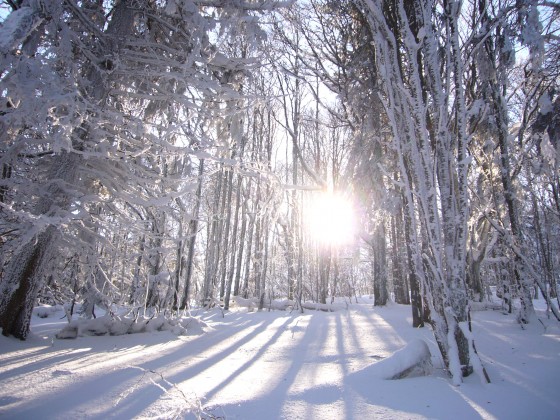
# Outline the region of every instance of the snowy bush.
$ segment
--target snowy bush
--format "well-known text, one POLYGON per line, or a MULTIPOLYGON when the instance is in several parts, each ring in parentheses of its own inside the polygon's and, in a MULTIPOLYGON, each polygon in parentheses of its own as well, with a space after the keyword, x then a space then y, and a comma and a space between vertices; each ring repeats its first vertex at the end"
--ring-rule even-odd
POLYGON ((73 338, 81 336, 123 335, 128 334, 163 331, 169 331, 176 335, 199 335, 204 333, 207 327, 206 323, 194 317, 187 317, 171 319, 161 316, 150 318, 143 318, 135 320, 127 317, 113 317, 108 315, 92 319, 80 319, 71 321, 60 331, 55 336, 60 339, 73 338))
MULTIPOLYGON (((293 300, 285 299, 283 300, 265 299, 263 303, 263 308, 271 310, 279 310, 284 311, 292 308, 295 306, 295 302, 293 300)), ((233 296, 232 298, 237 307, 248 308, 249 312, 255 310, 259 305, 259 298, 250 298, 246 299, 240 296, 233 296)))

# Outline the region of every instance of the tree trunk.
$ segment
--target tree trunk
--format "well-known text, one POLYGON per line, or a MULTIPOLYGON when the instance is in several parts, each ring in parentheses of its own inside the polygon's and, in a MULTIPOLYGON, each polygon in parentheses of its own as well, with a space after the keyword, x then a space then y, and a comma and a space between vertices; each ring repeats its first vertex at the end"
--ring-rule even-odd
POLYGON ((388 299, 387 275, 386 264, 386 251, 385 228, 384 223, 380 222, 376 228, 372 245, 373 261, 374 293, 374 306, 386 306, 388 299))
POLYGON ((142 263, 145 247, 145 234, 141 237, 138 255, 136 261, 132 283, 130 297, 128 302, 132 305, 138 305, 138 297, 140 289, 140 280, 142 267, 142 263))
POLYGON ((225 198, 223 184, 224 176, 223 167, 217 174, 217 187, 212 213, 212 221, 207 227, 207 246, 205 272, 202 299, 202 305, 206 305, 207 301, 212 297, 218 271, 218 263, 220 255, 221 233, 221 214, 220 209, 222 209, 225 198))
POLYGON ((37 294, 43 281, 46 267, 51 257, 55 253, 54 240, 56 236, 56 227, 51 225, 37 235, 20 249, 11 259, 4 271, 0 291, 0 328, 5 336, 11 335, 24 341, 29 333, 30 321, 37 294))
MULTIPOLYGON (((514 246, 522 246, 523 240, 519 222, 515 191, 512 183, 508 139, 507 114, 507 110, 503 102, 503 98, 495 86, 492 90, 496 117, 498 118, 498 142, 500 153, 501 178, 504 191, 504 195, 509 217, 511 233, 514 242, 514 246)), ((524 324, 529 323, 530 319, 535 317, 535 313, 532 301, 531 288, 532 283, 527 276, 523 274, 523 262, 517 252, 514 258, 514 274, 516 283, 520 289, 519 295, 521 306, 518 316, 519 321, 524 324)))
POLYGON ((189 302, 192 276, 194 265, 194 258, 199 219, 201 201, 202 187, 204 168, 204 160, 200 160, 198 171, 198 181, 192 218, 189 223, 188 235, 188 250, 187 259, 185 265, 185 274, 183 295, 181 300, 180 309, 183 310, 189 308, 189 302))
MULTIPOLYGON (((173 295, 172 310, 176 311, 178 308, 180 281, 182 279, 186 260, 185 261, 184 254, 184 242, 181 238, 177 243, 176 255, 176 259, 175 276, 173 287, 173 295)), ((179 225, 179 234, 182 235, 183 233, 183 225, 182 221, 179 225)))
POLYGON ((259 297, 259 305, 258 309, 261 310, 263 309, 266 289, 266 283, 268 268, 269 242, 269 229, 268 222, 263 222, 263 229, 262 233, 263 239, 262 238, 263 243, 262 248, 263 248, 262 255, 261 271, 258 273, 257 280, 260 284, 259 288, 259 292, 257 296, 259 297))
POLYGON ((399 250, 404 249, 403 234, 402 206, 398 205, 398 211, 391 218, 391 239, 392 245, 391 252, 392 256, 393 283, 395 295, 395 302, 401 304, 410 304, 410 292, 407 277, 404 272, 403 265, 403 257, 399 250))
MULTIPOLYGON (((239 249, 237 257, 236 269, 235 273, 234 296, 238 296, 240 293, 240 288, 241 272, 243 264, 243 256, 246 242, 245 238, 247 231, 247 221, 248 217, 247 212, 247 206, 246 201, 240 204, 242 209, 241 216, 242 220, 240 237, 239 242, 239 249)), ((251 191, 252 179, 249 180, 248 191, 251 191)), ((239 189, 243 188, 240 182, 239 189)))
POLYGON ((242 294, 243 298, 248 298, 249 292, 249 288, 250 268, 252 257, 252 247, 254 239, 255 224, 256 224, 255 220, 256 216, 254 214, 248 213, 249 221, 249 230, 247 240, 247 254, 245 259, 244 278, 242 289, 242 294))
POLYGON ((238 175, 237 180, 237 186, 235 202, 235 206, 234 222, 232 234, 232 250, 230 250, 230 258, 228 275, 225 292, 224 305, 224 309, 227 310, 229 309, 229 303, 230 299, 231 291, 235 269, 236 253, 236 248, 235 243, 237 235, 238 226, 239 218, 239 210, 242 205, 241 200, 241 191, 242 177, 238 175))
MULTIPOLYGON (((417 328, 424 327, 424 308, 423 295, 421 290, 420 279, 416 262, 414 257, 413 250, 414 244, 417 239, 413 231, 414 227, 412 223, 412 219, 409 211, 404 211, 403 215, 404 233, 404 237, 406 245, 406 258, 408 269, 408 277, 410 286, 411 300, 412 322, 413 328, 417 328)), ((414 204, 412 195, 406 195, 403 191, 402 196, 405 209, 406 208, 413 208, 414 204)))
POLYGON ((318 302, 326 305, 326 301, 328 294, 328 290, 330 270, 331 260, 331 255, 332 249, 330 245, 320 244, 318 251, 318 288, 317 292, 318 296, 318 302))
MULTIPOLYGON (((228 268, 228 257, 230 252, 229 245, 230 231, 232 207, 231 205, 233 186, 233 170, 229 170, 227 173, 226 183, 227 193, 227 197, 225 205, 225 221, 223 231, 222 233, 223 239, 220 276, 220 299, 224 298, 226 291, 226 280, 228 268)), ((226 292, 229 296, 230 291, 226 292)), ((230 283, 228 287, 232 287, 230 283)))

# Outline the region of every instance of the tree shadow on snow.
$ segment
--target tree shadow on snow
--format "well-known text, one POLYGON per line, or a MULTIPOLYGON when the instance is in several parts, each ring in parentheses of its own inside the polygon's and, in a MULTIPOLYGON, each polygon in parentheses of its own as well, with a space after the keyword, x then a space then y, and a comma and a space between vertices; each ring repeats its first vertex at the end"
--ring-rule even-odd
MULTIPOLYGON (((165 344, 179 339, 167 332, 151 333, 148 341, 144 334, 109 337, 81 337, 76 340, 66 341, 56 340, 53 347, 45 348, 46 356, 9 371, 9 377, 21 381, 26 374, 36 372, 41 369, 56 372, 67 372, 68 386, 63 385, 57 392, 38 396, 17 409, 17 418, 32 418, 39 411, 42 418, 57 418, 79 415, 92 416, 98 418, 133 418, 141 413, 165 394, 164 389, 196 375, 235 352, 237 348, 257 336, 267 327, 262 320, 255 319, 247 323, 247 317, 232 317, 227 327, 193 338, 188 338, 185 344, 166 350, 165 344), (123 363, 119 366, 104 370, 100 367, 99 375, 80 377, 80 371, 75 371, 76 364, 92 366, 107 359, 107 353, 111 353, 110 359, 117 360, 122 357, 123 363), (195 356, 227 339, 229 343, 217 353, 205 359, 200 359, 195 356), (119 403, 106 406, 107 395, 113 395, 112 399, 119 403), (144 350, 140 356, 134 357, 140 350, 144 350), (189 353, 185 355, 185 345, 189 353), (158 382, 158 376, 164 380, 158 382), (120 346, 120 339, 125 346, 120 346), (95 348, 108 349, 100 351, 95 348), (157 349, 158 345, 164 349, 157 349), (113 351, 109 348, 114 345, 113 351), (84 357, 86 350, 88 355, 84 357)), ((49 376, 55 379, 61 375, 49 376)))

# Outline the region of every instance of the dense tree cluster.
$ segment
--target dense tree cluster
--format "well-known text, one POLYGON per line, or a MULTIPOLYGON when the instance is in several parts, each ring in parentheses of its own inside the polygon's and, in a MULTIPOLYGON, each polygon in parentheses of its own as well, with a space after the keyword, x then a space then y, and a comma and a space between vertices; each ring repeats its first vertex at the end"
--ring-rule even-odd
POLYGON ((27 338, 32 307, 37 303, 77 305, 84 317, 94 317, 96 306, 111 312, 124 306, 137 315, 160 312, 172 317, 194 306, 221 304, 228 310, 234 296, 261 309, 280 297, 302 311, 306 302, 328 305, 337 296, 374 295, 377 306, 392 301, 411 305, 414 327, 429 323, 455 383, 473 370, 483 375, 469 327, 469 302, 486 302, 493 285, 511 313, 513 299, 519 298, 518 322, 523 326, 534 319, 533 298, 545 299, 552 315, 559 319, 557 285, 560 274, 560 131, 559 40, 560 5, 550 1, 438 0, 314 0, 289 2, 266 0, 217 1, 213 0, 7 0, 0 7, 3 22, 0 28, 0 327, 4 335, 27 338), (354 241, 320 240, 309 229, 313 203, 326 193, 352 201, 356 217, 354 241))

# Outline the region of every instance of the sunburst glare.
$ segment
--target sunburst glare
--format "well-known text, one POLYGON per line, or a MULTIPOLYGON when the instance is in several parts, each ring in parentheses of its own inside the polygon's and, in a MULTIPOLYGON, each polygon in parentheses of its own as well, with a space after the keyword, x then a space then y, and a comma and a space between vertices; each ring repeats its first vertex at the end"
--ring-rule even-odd
POLYGON ((316 241, 322 244, 339 245, 343 245, 351 243, 354 239, 355 223, 354 209, 350 201, 340 195, 333 193, 323 193, 313 198, 308 207, 307 214, 307 225, 309 232, 316 241))

